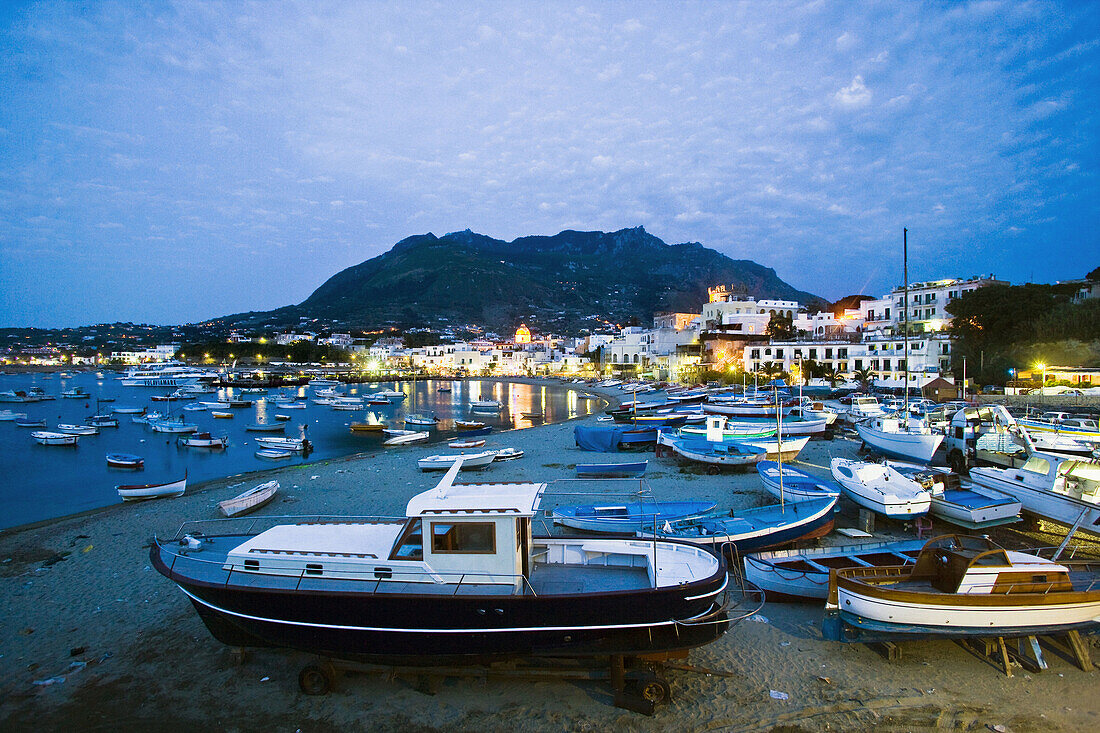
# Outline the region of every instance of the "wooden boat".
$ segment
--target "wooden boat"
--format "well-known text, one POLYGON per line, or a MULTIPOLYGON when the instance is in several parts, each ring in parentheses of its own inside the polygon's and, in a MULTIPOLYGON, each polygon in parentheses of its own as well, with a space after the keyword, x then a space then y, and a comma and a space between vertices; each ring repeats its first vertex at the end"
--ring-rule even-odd
POLYGON ((702 439, 693 439, 665 436, 662 432, 662 442, 670 447, 678 455, 688 460, 717 467, 733 467, 753 464, 765 458, 766 449, 729 442, 713 442, 702 439))
POLYGON ((278 480, 272 480, 256 486, 232 498, 219 502, 218 506, 221 512, 227 517, 234 517, 249 513, 265 505, 273 500, 280 487, 278 480))
POLYGON ((115 488, 123 501, 137 501, 160 498, 177 497, 185 494, 187 475, 185 471, 185 476, 179 480, 156 484, 134 485, 120 485, 115 488))
POLYGON ((188 436, 177 438, 177 445, 194 448, 224 449, 227 445, 228 441, 227 436, 213 436, 208 432, 198 432, 188 436))
POLYGON ((831 462, 831 473, 848 497, 861 506, 889 517, 904 518, 927 514, 930 508, 931 494, 918 483, 884 464, 838 458, 833 458, 831 462))
POLYGON ((31 418, 18 418, 14 421, 16 426, 21 427, 46 427, 46 420, 42 418, 35 419, 31 418))
POLYGON ((970 477, 975 484, 1007 494, 1020 501, 1025 511, 1092 534, 1100 535, 1100 463, 1035 451, 1021 467, 1000 469, 991 467, 971 468, 970 477))
POLYGON ((930 511, 932 515, 956 525, 972 529, 991 527, 1018 521, 1022 506, 1020 501, 1004 493, 978 485, 944 469, 892 461, 887 461, 889 465, 900 473, 916 481, 931 494, 930 511))
POLYGON ((524 456, 524 451, 513 448, 503 448, 495 451, 496 455, 494 460, 503 462, 504 461, 516 460, 524 456))
POLYGON ((354 433, 359 432, 381 432, 386 427, 386 423, 376 423, 354 422, 350 424, 350 431, 354 433))
POLYGON ((760 461, 756 467, 766 491, 782 501, 799 501, 839 496, 842 487, 830 480, 818 478, 799 469, 780 464, 774 461, 760 461))
POLYGON ((642 476, 646 470, 649 461, 639 461, 641 462, 618 463, 592 463, 576 464, 575 470, 577 477, 629 477, 642 476))
POLYGON ((293 451, 275 449, 267 448, 255 451, 254 455, 258 458, 270 460, 276 460, 287 459, 293 456, 293 451))
POLYGON ((832 530, 834 523, 834 513, 837 497, 733 511, 728 517, 712 516, 669 523, 652 532, 638 533, 647 537, 654 535, 660 539, 678 539, 709 548, 715 551, 723 550, 734 555, 777 546, 790 542, 824 536, 832 530))
POLYGON ((949 535, 929 540, 913 565, 839 569, 832 572, 826 609, 838 614, 841 621, 855 628, 897 634, 933 634, 949 636, 1018 636, 1100 626, 1100 561, 1055 561, 1027 553, 1004 550, 986 538, 949 535))
POLYGON ((571 505, 555 507, 551 512, 553 523, 585 531, 612 533, 627 532, 631 533, 659 528, 667 522, 673 522, 696 518, 713 511, 717 503, 709 501, 677 501, 671 502, 642 500, 636 503, 609 505, 571 505))
POLYGON ((887 542, 878 542, 800 549, 775 550, 746 554, 744 558, 745 578, 765 591, 767 600, 824 601, 828 595, 830 570, 851 567, 874 567, 913 564, 926 540, 902 540, 887 542))
POLYGON ((912 422, 894 417, 881 416, 856 423, 855 428, 860 438, 868 448, 888 456, 929 464, 946 436, 940 433, 935 433, 921 421, 914 419, 912 422))
POLYGON ((123 453, 111 453, 106 455, 106 459, 107 465, 111 467, 133 469, 142 468, 144 464, 144 459, 140 456, 123 453))
POLYGON ((459 449, 470 449, 482 447, 486 444, 486 439, 463 439, 449 442, 447 447, 459 449))
POLYGON ((678 541, 601 538, 532 537, 530 527, 547 484, 541 483, 454 485, 460 466, 454 465, 436 487, 410 499, 405 518, 360 523, 348 518, 326 523, 315 519, 273 527, 260 533, 229 531, 224 535, 155 539, 149 551, 152 566, 184 591, 215 638, 231 646, 275 646, 361 662, 439 664, 461 660, 660 653, 689 649, 715 640, 728 629, 726 565, 718 555, 678 541))
POLYGON ((307 452, 312 449, 312 444, 306 438, 276 437, 259 437, 255 439, 256 444, 260 445, 266 448, 281 450, 288 450, 294 452, 307 452))
POLYGON ((233 419, 234 415, 230 412, 215 411, 211 411, 211 417, 218 419, 233 419))
POLYGON ((488 426, 486 423, 478 421, 455 420, 455 428, 460 431, 481 429, 488 426))
POLYGON ((62 424, 58 424, 55 432, 73 435, 85 436, 98 434, 99 431, 97 427, 90 425, 62 424))
POLYGON ((31 437, 40 444, 45 445, 61 445, 76 446, 80 435, 47 431, 37 431, 31 433, 31 437))
POLYGON ((283 432, 285 429, 285 424, 281 422, 274 422, 272 423, 251 423, 245 427, 245 431, 256 432, 283 432))
POLYGON ((453 464, 461 459, 461 470, 472 470, 481 469, 491 464, 496 456, 496 451, 486 451, 481 453, 452 455, 433 455, 419 459, 417 463, 420 471, 449 470, 453 464))
POLYGON ((420 431, 422 432, 404 430, 398 434, 394 434, 383 442, 383 446, 391 446, 402 445, 427 440, 431 435, 426 431, 420 431))

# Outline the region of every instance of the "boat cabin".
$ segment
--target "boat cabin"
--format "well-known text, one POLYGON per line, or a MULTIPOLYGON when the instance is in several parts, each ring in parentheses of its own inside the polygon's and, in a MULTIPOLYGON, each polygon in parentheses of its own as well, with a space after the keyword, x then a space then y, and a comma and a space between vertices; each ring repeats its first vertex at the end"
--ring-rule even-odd
POLYGON ((930 540, 921 551, 911 574, 912 581, 926 580, 937 592, 973 595, 1036 593, 1073 590, 1068 568, 1054 561, 1014 551, 1004 550, 985 538, 956 535, 949 535, 930 540))

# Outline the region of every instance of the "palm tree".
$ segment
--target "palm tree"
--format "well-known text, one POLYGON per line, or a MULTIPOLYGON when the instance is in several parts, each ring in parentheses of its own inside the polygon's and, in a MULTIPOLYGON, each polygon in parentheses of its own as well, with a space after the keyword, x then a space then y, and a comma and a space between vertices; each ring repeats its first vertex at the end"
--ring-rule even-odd
POLYGON ((835 388, 837 383, 844 379, 844 372, 833 365, 826 364, 821 367, 821 376, 830 382, 830 387, 835 388))
POLYGON ((873 384, 874 380, 877 376, 873 369, 865 368, 861 368, 853 372, 853 377, 859 382, 861 387, 865 390, 870 388, 873 384))
POLYGON ((760 372, 767 378, 770 379, 781 373, 781 367, 772 361, 766 361, 761 364, 759 368, 760 372))

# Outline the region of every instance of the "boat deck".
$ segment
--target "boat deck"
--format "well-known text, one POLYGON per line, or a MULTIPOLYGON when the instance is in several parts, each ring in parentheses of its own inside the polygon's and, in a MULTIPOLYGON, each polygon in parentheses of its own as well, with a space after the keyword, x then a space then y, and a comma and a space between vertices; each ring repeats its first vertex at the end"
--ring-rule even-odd
POLYGON ((578 594, 643 589, 652 587, 647 571, 644 567, 628 567, 554 564, 536 563, 533 567, 530 577, 530 584, 537 595, 549 595, 578 594))
POLYGON ((1013 503, 1013 499, 1009 497, 999 501, 967 489, 951 489, 943 493, 943 500, 971 509, 976 509, 995 504, 1004 504, 1013 503))

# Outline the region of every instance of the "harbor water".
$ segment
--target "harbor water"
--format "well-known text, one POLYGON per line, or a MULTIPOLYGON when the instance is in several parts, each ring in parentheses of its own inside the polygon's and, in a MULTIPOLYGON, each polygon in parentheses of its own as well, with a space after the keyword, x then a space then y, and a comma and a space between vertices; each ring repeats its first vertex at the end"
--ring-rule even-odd
MULTIPOLYGON (((124 387, 114 371, 94 373, 0 375, 0 391, 27 391, 36 386, 55 399, 30 403, 0 403, 0 407, 47 422, 45 427, 20 427, 13 421, 0 421, 0 501, 6 510, 0 515, 0 529, 46 520, 118 503, 117 485, 159 483, 179 479, 187 472, 188 485, 248 472, 384 450, 401 451, 401 447, 383 447, 383 432, 350 432, 352 422, 380 422, 401 429, 406 413, 434 414, 439 421, 433 429, 409 425, 409 429, 430 431, 430 442, 438 443, 461 436, 454 420, 476 420, 492 426, 488 447, 507 448, 505 431, 587 415, 605 407, 605 400, 583 398, 582 393, 563 385, 472 379, 458 380, 438 379, 339 386, 341 396, 360 397, 383 389, 404 392, 406 399, 344 412, 313 402, 318 390, 307 386, 282 389, 307 405, 305 409, 286 409, 273 401, 276 389, 267 394, 245 393, 231 387, 177 401, 154 401, 150 398, 172 392, 173 388, 124 387), (179 447, 176 434, 155 432, 146 425, 133 422, 132 414, 116 414, 120 427, 102 427, 97 435, 81 436, 76 447, 37 444, 30 433, 55 430, 58 424, 82 424, 97 411, 102 415, 120 407, 142 407, 196 424, 199 431, 229 438, 226 450, 179 447), (312 453, 275 461, 256 457, 256 438, 266 436, 307 437, 313 447, 312 453), (139 470, 108 468, 105 456, 109 453, 127 453, 143 457, 145 466, 139 470), (250 407, 184 411, 184 405, 223 399, 253 400, 250 407), (288 417, 283 432, 247 432, 249 424, 277 422, 276 414, 288 417), (495 399, 504 404, 500 412, 473 412, 471 401, 495 399), (62 398, 60 393, 77 388, 88 394, 85 399, 62 398), (232 412, 232 419, 214 419, 211 410, 232 412)), ((442 443, 440 452, 458 452, 442 443)))

